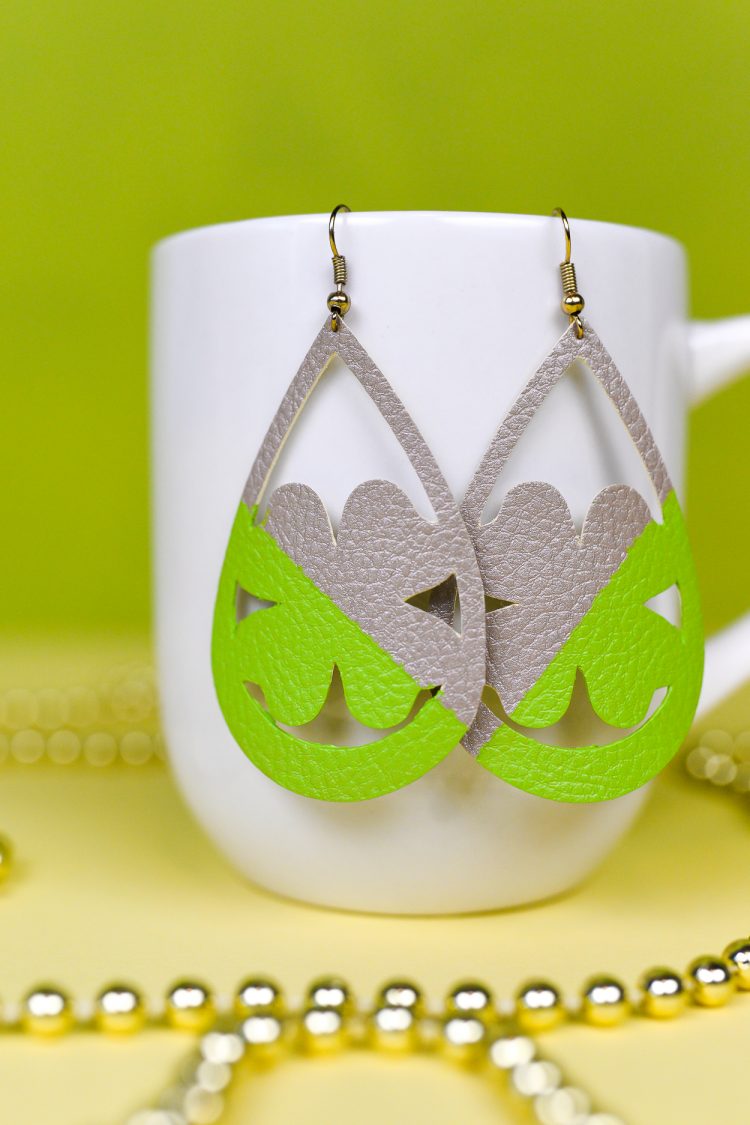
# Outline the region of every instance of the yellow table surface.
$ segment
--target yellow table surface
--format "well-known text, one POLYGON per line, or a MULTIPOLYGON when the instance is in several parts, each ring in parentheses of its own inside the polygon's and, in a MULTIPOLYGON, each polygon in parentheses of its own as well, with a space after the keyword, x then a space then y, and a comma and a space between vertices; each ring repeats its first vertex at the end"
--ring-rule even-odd
MULTIPOLYGON (((367 997, 386 976, 411 975, 437 1000, 458 977, 486 979, 502 998, 530 974, 547 976, 571 993, 591 971, 607 970, 630 982, 649 964, 683 966, 699 952, 720 952, 727 942, 750 931, 750 802, 693 783, 674 765, 655 784, 652 798, 634 829, 583 888, 559 900, 511 912, 445 919, 382 918, 313 909, 260 892, 236 875, 193 822, 162 765, 108 768, 7 765, 0 774, 0 828, 15 841, 19 867, 0 895, 0 993, 13 1001, 40 979, 57 981, 77 996, 89 996, 112 978, 128 978, 153 995, 182 973, 201 977, 226 993, 247 973, 272 973, 296 996, 311 976, 330 971, 347 976, 358 994, 367 997)), ((611 1032, 570 1025, 545 1037, 545 1049, 606 1108, 620 1113, 630 1125, 745 1125, 750 1119, 746 1064, 750 1035, 750 992, 719 1011, 690 1010, 677 1022, 662 1024, 638 1018, 611 1032)), ((295 1061, 235 1085, 226 1125, 352 1122, 363 1125, 393 1121, 490 1123, 525 1119, 498 1087, 432 1059, 391 1059, 361 1053, 318 1061, 295 1061)), ((0 1122, 16 1125, 117 1125, 166 1085, 191 1043, 188 1036, 156 1030, 120 1043, 82 1032, 52 1043, 4 1035, 0 1057, 0 1122)), ((117 659, 147 658, 147 643, 135 637, 52 644, 6 643, 0 655, 0 675, 5 686, 71 683, 95 676, 117 659)), ((750 727, 750 689, 725 702, 702 726, 750 727)))

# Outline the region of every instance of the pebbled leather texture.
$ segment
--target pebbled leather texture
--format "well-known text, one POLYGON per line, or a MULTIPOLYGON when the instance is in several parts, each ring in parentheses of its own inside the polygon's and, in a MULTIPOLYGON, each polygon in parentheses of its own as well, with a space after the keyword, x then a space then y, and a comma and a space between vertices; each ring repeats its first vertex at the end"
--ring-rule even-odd
POLYGON ((575 361, 581 361, 587 366, 614 404, 648 472, 661 504, 673 488, 659 450, 648 425, 629 388, 606 349, 587 321, 583 338, 578 340, 573 324, 568 328, 528 382, 510 409, 496 433, 468 488, 460 509, 473 536, 480 525, 484 508, 495 484, 516 444, 546 397, 575 361))
POLYGON ((420 688, 398 664, 321 592, 254 519, 255 513, 240 503, 224 561, 215 608, 212 638, 212 667, 219 704, 234 739, 255 765, 280 785, 305 796, 330 801, 353 801, 373 798, 407 785, 436 765, 457 745, 466 727, 444 703, 439 693, 427 700, 408 723, 362 746, 346 747, 312 742, 285 730, 279 724, 301 725, 311 720, 320 709, 330 688, 334 664, 338 665, 348 708, 364 724, 380 729, 405 721, 420 688), (272 605, 237 621, 237 587, 250 590, 272 605), (269 709, 249 693, 247 683, 261 687, 269 709))
POLYGON ((415 594, 439 585, 453 573, 454 560, 460 556, 465 530, 457 510, 442 522, 430 523, 420 516, 406 495, 391 482, 374 480, 359 485, 347 499, 336 538, 320 497, 307 485, 291 484, 280 486, 270 498, 264 526, 282 549, 347 616, 354 621, 422 687, 443 686, 443 700, 467 725, 474 719, 477 703, 475 685, 466 681, 462 637, 448 624, 405 600, 415 594))
POLYGON ((550 484, 529 481, 509 491, 495 520, 480 527, 474 541, 487 595, 514 603, 487 613, 487 682, 496 689, 506 711, 510 714, 538 679, 591 606, 597 593, 605 586, 625 557, 627 550, 651 519, 647 504, 634 489, 618 484, 602 490, 591 503, 580 538, 564 497, 550 484))
POLYGON ((215 608, 212 659, 217 694, 225 719, 242 749, 267 774, 294 791, 325 800, 361 800, 387 793, 416 779, 453 750, 475 716, 485 677, 485 624, 483 588, 472 543, 456 503, 424 439, 391 386, 345 324, 334 334, 328 317, 283 398, 251 468, 228 547, 215 608), (370 396, 411 461, 435 513, 435 522, 422 519, 402 491, 387 481, 369 481, 355 489, 346 504, 337 537, 320 498, 303 483, 278 488, 260 525, 257 517, 273 466, 302 408, 335 355, 340 356, 370 396), (404 726, 367 745, 347 748, 307 741, 277 725, 305 725, 320 711, 330 686, 334 665, 339 667, 346 700, 354 717, 381 731, 404 721, 404 726), (461 607, 461 633, 405 600, 454 576, 461 607), (275 604, 237 623, 237 585, 255 597, 275 604), (405 719, 420 687, 437 691, 409 720, 405 719), (256 683, 264 692, 268 710, 249 694, 245 682, 256 683))
MULTIPOLYGON (((440 672, 446 702, 468 727, 474 717, 484 683, 485 655, 484 591, 472 543, 449 487, 422 435, 388 381, 345 323, 333 333, 328 316, 283 398, 260 447, 243 492, 243 499, 250 509, 261 504, 270 473, 300 411, 334 357, 338 355, 367 392, 411 462, 435 514, 437 527, 431 538, 433 556, 442 552, 442 579, 454 574, 461 608, 461 631, 457 642, 419 618, 428 616, 412 606, 397 615, 409 635, 399 638, 394 607, 378 635, 396 660, 406 657, 419 680, 431 681, 434 668, 440 672), (440 649, 432 656, 426 651, 433 641, 440 649)), ((409 529, 424 537, 424 530, 416 523, 410 505, 389 482, 369 482, 364 492, 355 489, 348 519, 349 539, 357 537, 362 550, 355 565, 369 569, 369 577, 348 576, 347 583, 337 583, 337 593, 358 580, 361 588, 353 597, 359 603, 358 618, 368 630, 373 625, 361 600, 362 585, 369 585, 368 597, 377 584, 386 544, 380 551, 373 535, 367 545, 361 529, 357 531, 357 518, 371 521, 372 513, 365 511, 374 498, 396 505, 390 518, 381 525, 388 540, 408 561, 416 561, 417 552, 409 541, 409 529), (397 511, 406 522, 406 530, 393 526, 397 511)), ((290 493, 280 495, 280 504, 291 502, 290 493)), ((297 494, 309 511, 310 497, 297 494)), ((419 591, 418 582, 405 596, 419 591)), ((289 529, 292 538, 300 534, 289 529)))
POLYGON ((461 508, 474 543, 488 595, 512 603, 487 613, 487 682, 496 689, 510 722, 506 723, 483 703, 462 744, 486 769, 523 790, 561 801, 596 801, 619 796, 645 783, 674 755, 690 726, 702 677, 703 644, 697 583, 683 519, 665 466, 649 428, 625 381, 588 322, 580 341, 571 325, 526 385, 499 428, 470 485, 461 508), (529 482, 511 490, 494 520, 482 525, 484 507, 515 445, 548 393, 576 360, 586 364, 615 405, 645 465, 664 511, 664 525, 652 521, 644 500, 633 490, 619 484, 601 491, 592 502, 579 539, 563 497, 549 483, 529 482), (609 744, 572 749, 544 745, 517 727, 533 730, 554 725, 567 710, 578 670, 582 670, 592 705, 602 719, 616 728, 644 725, 609 744), (682 601, 682 624, 677 629, 642 603, 677 583, 682 601), (667 687, 665 698, 650 717, 644 718, 656 688, 667 687))
POLYGON ((618 797, 645 784, 675 755, 690 727, 700 691, 703 663, 703 635, 697 581, 685 524, 675 493, 664 498, 662 525, 652 520, 634 543, 620 566, 539 680, 510 716, 515 724, 545 726, 554 722, 567 708, 577 668, 582 669, 593 707, 607 723, 621 728, 642 721, 656 688, 667 687, 666 696, 642 725, 612 743, 572 749, 546 745, 500 721, 483 704, 467 741, 481 765, 516 787, 547 798, 571 802, 598 801, 618 797), (681 625, 676 627, 645 606, 646 601, 676 583, 681 596, 681 625))

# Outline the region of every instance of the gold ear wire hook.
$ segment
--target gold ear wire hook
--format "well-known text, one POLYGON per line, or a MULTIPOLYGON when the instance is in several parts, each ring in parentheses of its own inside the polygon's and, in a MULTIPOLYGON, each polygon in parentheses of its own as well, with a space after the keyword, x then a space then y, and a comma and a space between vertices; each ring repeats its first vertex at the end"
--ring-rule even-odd
POLYGON ((552 212, 552 216, 559 216, 563 225, 565 237, 565 259, 560 265, 560 270, 563 293, 561 304, 561 309, 569 318, 570 325, 575 324, 577 338, 581 339, 584 334, 584 326, 580 315, 585 305, 584 297, 578 292, 575 267, 571 259, 572 247, 570 225, 565 211, 558 206, 552 212))
POLYGON ((347 281, 347 268, 345 256, 341 255, 338 250, 335 239, 335 220, 340 211, 351 212, 347 204, 338 204, 332 211, 329 218, 329 241, 332 254, 333 274, 336 289, 327 297, 327 306, 331 314, 331 328, 334 332, 338 331, 341 321, 350 307, 350 299, 344 288, 347 281))
POLYGON ((564 228, 566 252, 564 264, 570 264, 571 260, 571 253, 572 247, 570 226, 568 218, 564 210, 560 206, 553 209, 552 215, 560 217, 564 228))

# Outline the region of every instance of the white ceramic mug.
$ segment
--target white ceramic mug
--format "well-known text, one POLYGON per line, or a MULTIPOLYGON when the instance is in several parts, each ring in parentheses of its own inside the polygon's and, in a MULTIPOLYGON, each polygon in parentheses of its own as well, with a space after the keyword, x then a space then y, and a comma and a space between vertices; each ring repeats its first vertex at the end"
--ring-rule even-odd
MULTIPOLYGON (((153 430, 157 642, 163 718, 170 761, 187 801, 213 840, 250 879, 275 892, 324 905, 377 912, 448 913, 507 907, 556 894, 575 884, 597 865, 630 824, 644 800, 645 789, 608 802, 583 806, 551 802, 512 788, 476 764, 460 747, 416 783, 382 798, 353 804, 322 803, 284 790, 261 773, 235 744, 217 703, 211 674, 210 641, 215 593, 229 533, 246 476, 277 405, 324 319, 331 278, 325 214, 255 220, 191 231, 167 239, 155 250, 153 322, 153 430)), ((562 232, 558 219, 512 215, 402 212, 341 215, 336 234, 349 263, 352 308, 346 321, 391 383, 418 424, 458 501, 508 407, 568 324, 559 309, 562 232)), ((678 491, 683 479, 686 416, 691 401, 750 365, 750 317, 693 326, 686 321, 686 262, 682 246, 661 234, 612 224, 574 220, 573 253, 589 319, 628 382, 647 418, 678 491)), ((549 480, 562 491, 579 521, 599 488, 623 481, 650 495, 645 474, 614 411, 601 393, 567 375, 532 422, 501 480, 502 492, 523 479, 549 480)), ((323 496, 335 522, 353 486, 374 476, 394 480, 419 502, 406 457, 352 375, 339 369, 327 372, 295 427, 276 480, 304 480, 323 496)))

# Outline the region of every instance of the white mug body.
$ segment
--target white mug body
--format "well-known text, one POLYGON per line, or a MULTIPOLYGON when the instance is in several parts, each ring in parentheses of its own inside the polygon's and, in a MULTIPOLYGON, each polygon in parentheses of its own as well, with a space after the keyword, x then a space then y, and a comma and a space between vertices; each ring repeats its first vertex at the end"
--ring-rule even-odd
MULTIPOLYGON (((634 819, 648 789, 598 804, 566 804, 535 797, 498 780, 459 747, 420 780, 389 795, 357 803, 325 803, 289 792, 265 776, 236 745, 216 701, 210 655, 214 600, 231 524, 252 462, 283 394, 325 318, 325 299, 332 286, 325 214, 254 220, 186 232, 163 241, 155 250, 153 275, 152 378, 156 630, 162 713, 169 758, 184 797, 207 832, 245 876, 276 893, 328 906, 393 913, 453 913, 502 908, 551 896, 575 885, 600 862, 634 819)), ((558 219, 525 216, 426 212, 342 214, 336 236, 349 264, 352 306, 347 323, 413 415, 458 502, 507 410, 568 324, 559 307, 563 235, 558 219)), ((672 479, 681 491, 690 376, 684 252, 677 242, 653 232, 605 223, 573 221, 573 253, 589 319, 630 386, 654 434, 672 479)), ((544 403, 511 457, 491 501, 522 480, 548 480, 562 491, 579 526, 596 491, 612 483, 629 483, 654 502, 648 478, 611 403, 591 379, 568 375, 544 403)), ((278 479, 304 481, 321 494, 335 523, 353 486, 374 476, 392 480, 423 505, 409 462, 353 375, 338 368, 326 374, 299 418, 285 450, 278 479)), ((584 734, 588 718, 573 718, 584 734)))

